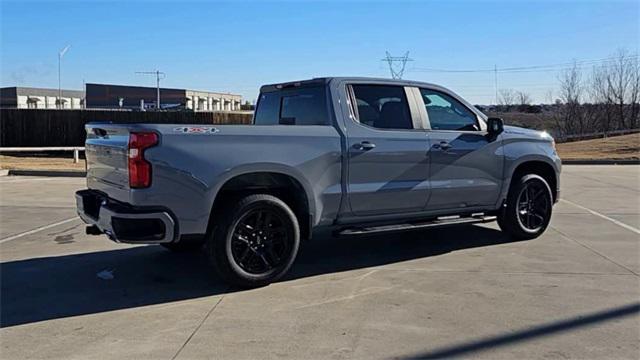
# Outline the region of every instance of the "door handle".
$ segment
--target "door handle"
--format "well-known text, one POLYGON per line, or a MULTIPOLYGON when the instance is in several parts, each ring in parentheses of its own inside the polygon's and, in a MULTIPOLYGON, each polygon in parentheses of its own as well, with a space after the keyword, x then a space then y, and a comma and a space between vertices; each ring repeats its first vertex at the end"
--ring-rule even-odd
POLYGON ((354 144, 353 147, 358 150, 368 151, 376 147, 376 145, 375 144, 368 141, 362 141, 362 142, 354 144))
POLYGON ((435 149, 440 149, 444 151, 445 151, 451 148, 452 146, 451 144, 445 141, 440 141, 442 142, 433 145, 432 147, 435 149))

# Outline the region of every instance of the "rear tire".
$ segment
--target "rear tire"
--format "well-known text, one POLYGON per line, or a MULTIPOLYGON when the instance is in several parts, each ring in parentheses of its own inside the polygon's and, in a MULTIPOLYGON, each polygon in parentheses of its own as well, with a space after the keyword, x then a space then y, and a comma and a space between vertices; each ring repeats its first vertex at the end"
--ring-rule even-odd
POLYGON ((231 211, 222 214, 216 225, 207 240, 207 254, 215 270, 223 280, 233 285, 245 288, 265 286, 279 279, 289 270, 295 259, 298 251, 300 239, 300 229, 296 216, 286 203, 274 196, 263 194, 257 194, 244 197, 231 206, 231 211))
POLYGON ((538 175, 532 174, 527 174, 518 179, 513 179, 505 205, 499 213, 497 218, 498 224, 503 231, 515 239, 523 240, 536 238, 542 234, 547 228, 551 218, 553 201, 551 189, 545 179, 538 175))

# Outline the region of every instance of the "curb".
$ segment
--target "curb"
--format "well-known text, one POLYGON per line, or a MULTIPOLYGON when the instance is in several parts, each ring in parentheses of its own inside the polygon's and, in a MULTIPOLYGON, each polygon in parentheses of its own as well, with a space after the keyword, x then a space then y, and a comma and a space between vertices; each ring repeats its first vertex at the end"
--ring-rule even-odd
POLYGON ((13 176, 33 176, 56 177, 86 177, 86 171, 68 170, 8 170, 8 175, 13 176))
POLYGON ((562 164, 565 165, 640 165, 640 159, 562 159, 562 164))

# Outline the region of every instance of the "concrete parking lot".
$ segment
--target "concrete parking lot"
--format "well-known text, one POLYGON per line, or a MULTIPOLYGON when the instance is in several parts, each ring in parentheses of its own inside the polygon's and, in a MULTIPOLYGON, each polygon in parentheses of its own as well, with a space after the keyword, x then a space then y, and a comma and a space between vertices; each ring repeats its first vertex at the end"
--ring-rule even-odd
POLYGON ((318 236, 304 246, 291 273, 283 281, 264 288, 247 291, 231 290, 212 275, 202 254, 173 254, 158 246, 133 246, 110 243, 104 236, 85 236, 83 223, 75 217, 74 191, 83 187, 84 178, 0 177, 0 274, 1 278, 0 317, 0 356, 4 359, 40 358, 177 359, 207 358, 244 359, 290 358, 299 359, 476 357, 494 359, 528 358, 640 359, 640 166, 565 166, 562 181, 562 201, 555 207, 551 227, 539 240, 511 242, 501 234, 495 224, 437 229, 407 234, 350 239, 335 239, 318 236))

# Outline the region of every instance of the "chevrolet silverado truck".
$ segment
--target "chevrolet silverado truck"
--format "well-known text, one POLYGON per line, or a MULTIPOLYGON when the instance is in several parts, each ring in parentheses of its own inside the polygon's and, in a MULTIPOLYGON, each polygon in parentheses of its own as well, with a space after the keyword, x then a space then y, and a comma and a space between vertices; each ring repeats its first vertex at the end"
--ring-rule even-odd
POLYGON ((282 277, 293 264, 300 245, 318 228, 329 229, 333 235, 345 237, 422 229, 438 226, 498 221, 499 227, 513 238, 532 239, 542 234, 549 224, 553 204, 558 201, 561 163, 552 137, 546 133, 504 125, 500 118, 489 118, 455 93, 434 84, 401 80, 340 77, 316 79, 262 86, 251 125, 215 125, 90 123, 86 127, 87 188, 76 193, 78 215, 88 224, 88 234, 105 234, 117 243, 160 244, 173 251, 204 248, 214 269, 226 282, 243 287, 263 286, 282 277))

